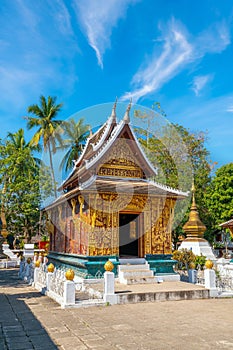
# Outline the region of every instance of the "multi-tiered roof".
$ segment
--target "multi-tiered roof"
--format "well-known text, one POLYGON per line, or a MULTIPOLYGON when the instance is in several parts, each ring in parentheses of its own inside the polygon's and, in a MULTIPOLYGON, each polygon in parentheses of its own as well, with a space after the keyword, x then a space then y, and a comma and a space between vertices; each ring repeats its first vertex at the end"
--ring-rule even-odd
POLYGON ((94 191, 116 191, 117 185, 117 192, 127 193, 128 190, 134 188, 134 192, 141 193, 147 193, 156 194, 164 196, 170 195, 178 199, 186 197, 187 193, 169 187, 158 183, 153 180, 157 175, 157 171, 148 159, 140 144, 130 123, 130 112, 131 104, 129 104, 122 120, 118 124, 116 116, 116 102, 112 109, 112 113, 108 119, 94 134, 90 134, 81 155, 74 163, 74 168, 59 188, 64 193, 52 204, 71 198, 81 191, 87 190, 94 191), (135 176, 127 176, 126 166, 121 158, 120 151, 118 157, 119 161, 117 165, 116 153, 113 157, 111 151, 119 146, 120 149, 122 140, 128 141, 124 152, 128 153, 128 163, 135 167, 135 176), (110 162, 114 163, 115 158, 115 167, 120 166, 121 172, 115 172, 113 176, 103 171, 99 171, 102 165, 110 162))

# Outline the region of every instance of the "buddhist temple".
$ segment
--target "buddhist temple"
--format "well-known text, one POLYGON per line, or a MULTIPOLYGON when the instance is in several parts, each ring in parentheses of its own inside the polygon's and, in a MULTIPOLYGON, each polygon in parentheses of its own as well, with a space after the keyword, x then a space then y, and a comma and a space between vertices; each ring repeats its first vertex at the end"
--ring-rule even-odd
POLYGON ((176 201, 187 197, 188 193, 165 186, 156 182, 157 171, 148 159, 137 138, 130 121, 130 114, 131 104, 129 104, 121 121, 117 123, 116 102, 108 119, 97 131, 89 136, 82 153, 75 162, 73 170, 60 186, 61 195, 51 204, 46 207, 48 230, 50 234, 50 249, 49 258, 54 264, 72 265, 80 275, 89 278, 103 272, 104 263, 109 259, 114 263, 116 273, 120 259, 146 259, 163 261, 163 266, 170 266, 175 263, 167 262, 171 259, 172 247, 171 231, 176 201))
POLYGON ((228 228, 230 232, 231 237, 233 238, 233 219, 231 219, 219 225, 220 227, 224 228, 228 228))

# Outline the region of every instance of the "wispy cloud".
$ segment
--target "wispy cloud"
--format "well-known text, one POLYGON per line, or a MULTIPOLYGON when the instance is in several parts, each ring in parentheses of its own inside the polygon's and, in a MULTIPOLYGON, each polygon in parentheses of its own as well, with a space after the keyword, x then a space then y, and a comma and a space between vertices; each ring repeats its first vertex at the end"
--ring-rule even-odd
POLYGON ((191 87, 197 97, 200 93, 209 82, 213 79, 213 75, 211 74, 208 75, 196 76, 195 76, 193 80, 192 87, 191 87))
POLYGON ((232 113, 233 113, 233 105, 229 106, 228 106, 226 110, 227 112, 232 113))
POLYGON ((96 1, 90 0, 75 0, 73 2, 77 17, 80 22, 89 44, 95 51, 99 66, 103 69, 103 56, 106 49, 110 48, 111 44, 110 40, 113 28, 116 26, 118 21, 126 15, 127 10, 129 6, 139 1, 140 0, 100 0, 96 1))
POLYGON ((9 103, 14 101, 14 105, 11 108, 16 110, 30 103, 41 94, 48 94, 51 88, 59 90, 60 85, 68 91, 72 91, 72 87, 76 80, 76 72, 74 67, 73 58, 74 54, 77 50, 77 44, 74 40, 74 36, 68 10, 62 0, 47 1, 34 3, 26 2, 22 0, 16 0, 15 5, 8 4, 6 18, 1 18, 1 30, 2 37, 1 42, 5 45, 1 45, 2 53, 0 64, 0 84, 1 106, 2 115, 9 110, 9 103), (65 45, 67 50, 62 49, 65 45))
MULTIPOLYGON (((121 98, 122 101, 132 98, 135 102, 142 97, 158 90, 167 82, 184 69, 186 69, 190 63, 200 60, 206 53, 218 53, 224 50, 230 43, 230 36, 229 31, 225 23, 216 24, 207 30, 201 33, 197 38, 193 39, 181 23, 174 19, 172 19, 167 25, 165 31, 162 31, 162 37, 161 39, 163 43, 162 51, 159 55, 157 51, 152 55, 149 62, 143 63, 142 66, 134 76, 131 82, 132 90, 124 94, 121 98)), ((201 88, 201 84, 206 84, 208 80, 207 78, 206 81, 199 79, 197 89, 201 88)), ((155 49, 159 43, 156 40, 155 49)))
POLYGON ((74 36, 74 34, 71 22, 71 17, 69 12, 65 4, 62 0, 54 0, 52 1, 48 1, 48 5, 51 9, 53 14, 53 17, 55 21, 60 32, 64 35, 69 35, 74 36))

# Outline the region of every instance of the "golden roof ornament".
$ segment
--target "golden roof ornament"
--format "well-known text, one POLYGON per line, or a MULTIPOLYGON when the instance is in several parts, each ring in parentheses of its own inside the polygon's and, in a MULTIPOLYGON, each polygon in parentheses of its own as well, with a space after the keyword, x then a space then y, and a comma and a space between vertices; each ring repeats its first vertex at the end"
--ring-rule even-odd
POLYGON ((129 114, 132 104, 132 99, 131 97, 130 103, 129 103, 124 116, 123 121, 127 124, 131 123, 130 122, 130 118, 129 114))
POLYGON ((205 241, 203 238, 204 233, 206 229, 206 226, 201 222, 195 199, 195 187, 193 182, 192 187, 192 204, 190 210, 189 219, 183 227, 184 232, 187 234, 187 239, 186 237, 185 241, 200 241, 204 240, 205 241))

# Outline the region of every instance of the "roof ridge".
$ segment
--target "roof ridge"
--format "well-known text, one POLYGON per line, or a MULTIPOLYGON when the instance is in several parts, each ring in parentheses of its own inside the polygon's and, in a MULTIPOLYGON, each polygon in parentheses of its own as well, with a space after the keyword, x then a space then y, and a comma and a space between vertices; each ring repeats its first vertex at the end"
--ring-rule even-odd
POLYGON ((112 140, 114 140, 115 133, 116 135, 121 129, 122 125, 124 125, 123 121, 121 121, 114 129, 110 137, 109 138, 95 154, 90 159, 86 160, 86 167, 88 164, 88 168, 90 167, 92 162, 100 155, 103 150, 104 149, 109 145, 112 140))

